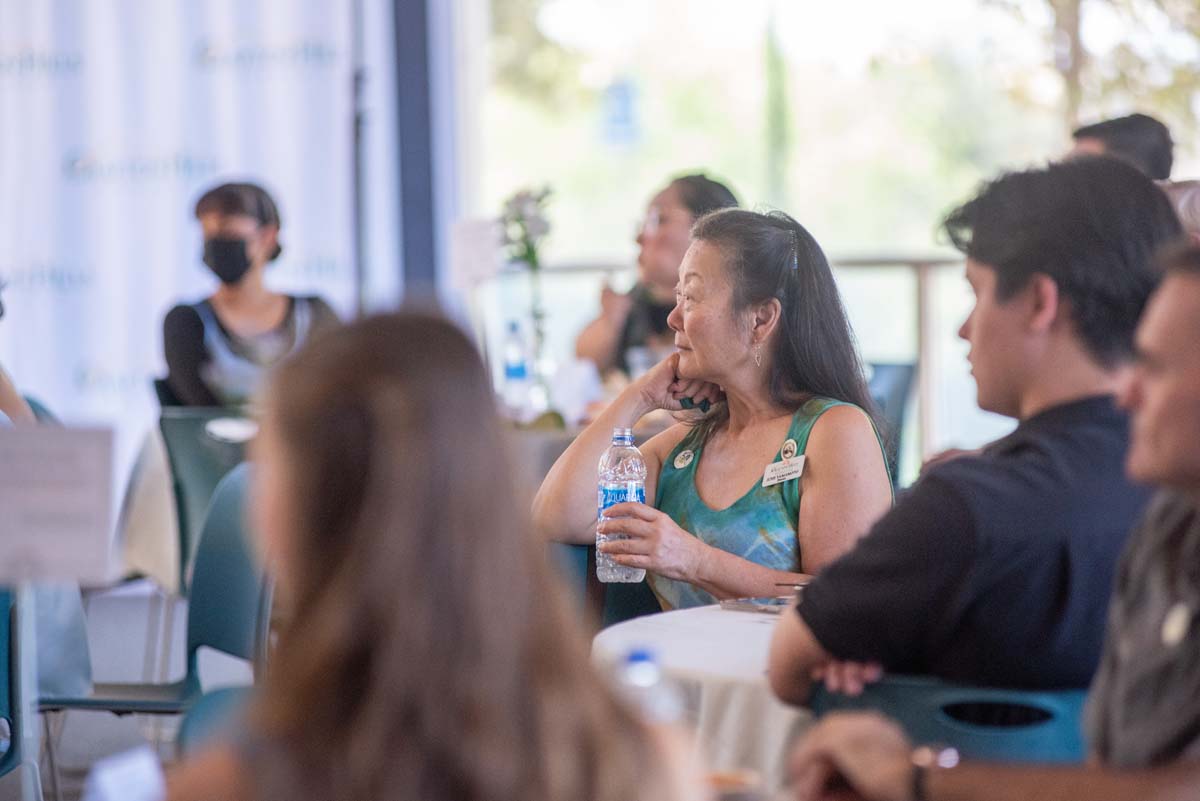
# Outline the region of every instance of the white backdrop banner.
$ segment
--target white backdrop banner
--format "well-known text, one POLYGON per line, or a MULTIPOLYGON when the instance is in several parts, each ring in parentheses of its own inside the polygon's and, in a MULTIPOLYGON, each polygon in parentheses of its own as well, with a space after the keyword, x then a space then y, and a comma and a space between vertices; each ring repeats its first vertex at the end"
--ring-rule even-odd
POLYGON ((268 272, 268 282, 281 290, 321 293, 346 317, 354 305, 353 126, 354 20, 351 0, 0 0, 0 271, 7 314, 0 322, 0 360, 20 386, 70 422, 108 424, 118 428, 118 470, 128 466, 137 443, 158 415, 150 380, 165 373, 160 322, 173 303, 203 299, 216 284, 200 261, 201 237, 191 211, 200 192, 230 178, 260 182, 275 196, 281 210, 283 255, 268 272))

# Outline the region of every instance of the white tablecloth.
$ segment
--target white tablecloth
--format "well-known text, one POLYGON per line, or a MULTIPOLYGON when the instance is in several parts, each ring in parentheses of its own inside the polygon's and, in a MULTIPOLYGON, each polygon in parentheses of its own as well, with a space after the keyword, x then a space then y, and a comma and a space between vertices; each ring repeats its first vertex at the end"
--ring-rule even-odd
POLYGON ((180 559, 178 525, 169 462, 162 436, 158 426, 153 426, 147 431, 130 477, 118 524, 118 533, 126 573, 143 573, 169 594, 179 593, 180 559))
POLYGON ((784 777, 785 758, 790 740, 812 720, 808 711, 787 706, 776 699, 768 686, 766 671, 770 640, 777 615, 723 610, 714 605, 642 617, 604 629, 593 641, 593 657, 609 666, 618 661, 634 648, 647 647, 654 651, 665 675, 683 689, 687 705, 688 723, 693 726, 702 763, 710 771, 752 770, 760 775, 769 792, 779 787, 784 777))

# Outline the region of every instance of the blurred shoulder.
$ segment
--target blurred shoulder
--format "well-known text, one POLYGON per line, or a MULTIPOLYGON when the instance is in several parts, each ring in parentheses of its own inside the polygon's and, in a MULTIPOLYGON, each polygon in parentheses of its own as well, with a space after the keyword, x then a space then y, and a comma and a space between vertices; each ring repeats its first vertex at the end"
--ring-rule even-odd
POLYGON ((819 415, 813 424, 809 438, 809 448, 843 448, 847 446, 868 445, 878 448, 878 441, 874 425, 867 413, 856 405, 843 403, 836 403, 825 408, 819 415))
POLYGON ((180 337, 187 337, 197 335, 203 336, 203 322, 195 304, 178 304, 171 308, 164 317, 163 326, 165 338, 171 340, 180 337))
POLYGON ((304 304, 308 306, 312 315, 314 325, 321 327, 342 322, 340 318, 329 303, 321 295, 301 295, 293 296, 293 300, 299 304, 304 304))

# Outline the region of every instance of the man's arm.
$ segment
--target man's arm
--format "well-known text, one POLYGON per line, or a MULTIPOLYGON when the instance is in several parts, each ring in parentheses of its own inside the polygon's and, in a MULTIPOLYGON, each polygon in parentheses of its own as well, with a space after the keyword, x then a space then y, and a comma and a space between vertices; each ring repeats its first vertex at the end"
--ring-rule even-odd
POLYGON ((926 795, 932 801, 1080 801, 1196 801, 1200 784, 1200 764, 1176 764, 1143 771, 1117 771, 1094 766, 1066 768, 1005 766, 967 763, 951 769, 932 771, 928 778, 926 795))
POLYGON ((813 674, 830 660, 830 656, 823 648, 802 618, 798 615, 793 607, 783 614, 774 631, 769 654, 768 675, 771 688, 780 699, 788 703, 799 705, 807 701, 814 683, 813 674))
MULTIPOLYGON (((939 632, 954 628, 944 617, 962 606, 962 593, 970 591, 968 579, 977 558, 977 542, 971 514, 954 485, 932 476, 919 482, 847 553, 829 564, 803 589, 800 604, 782 616, 774 635, 768 667, 771 686, 784 701, 799 703, 807 702, 816 671, 821 672, 833 661, 862 663, 855 675, 877 678, 879 664, 888 669, 919 669, 924 655, 941 647, 939 632)), ((830 689, 854 693, 862 682, 856 678, 852 681, 830 683, 830 689)))

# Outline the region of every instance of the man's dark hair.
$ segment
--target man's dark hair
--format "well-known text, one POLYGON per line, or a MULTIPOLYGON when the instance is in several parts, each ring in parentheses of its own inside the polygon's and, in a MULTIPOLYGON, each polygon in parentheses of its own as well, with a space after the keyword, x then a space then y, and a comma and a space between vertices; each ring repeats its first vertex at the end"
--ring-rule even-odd
POLYGON ((1106 120, 1078 128, 1072 135, 1074 139, 1093 139, 1101 141, 1105 147, 1105 153, 1122 159, 1132 164, 1152 179, 1165 180, 1169 178, 1173 162, 1173 143, 1168 126, 1147 114, 1135 113, 1127 116, 1106 120))
POLYGON ((984 185, 976 197, 949 213, 942 226, 951 243, 970 259, 997 272, 997 299, 1003 303, 1025 287, 1034 274, 1045 274, 1056 283, 1061 298, 1066 300, 1075 330, 1092 356, 1102 365, 1109 368, 1131 357, 1135 327, 1149 296, 1162 278, 1155 252, 1182 235, 1178 219, 1167 197, 1155 184, 1129 164, 1107 157, 1085 157, 1025 171, 1008 173, 984 185))
POLYGON ((719 209, 739 206, 735 195, 726 185, 703 174, 692 174, 674 178, 669 185, 678 191, 683 205, 688 209, 694 219, 698 219, 708 213, 719 209))
MULTIPOLYGON (((279 230, 281 226, 281 220, 277 205, 269 193, 257 184, 245 182, 223 183, 208 190, 197 200, 193 215, 198 219, 204 215, 215 214, 226 216, 242 216, 254 218, 260 226, 272 226, 279 230)), ((282 247, 278 245, 270 259, 276 259, 282 253, 282 247)))

